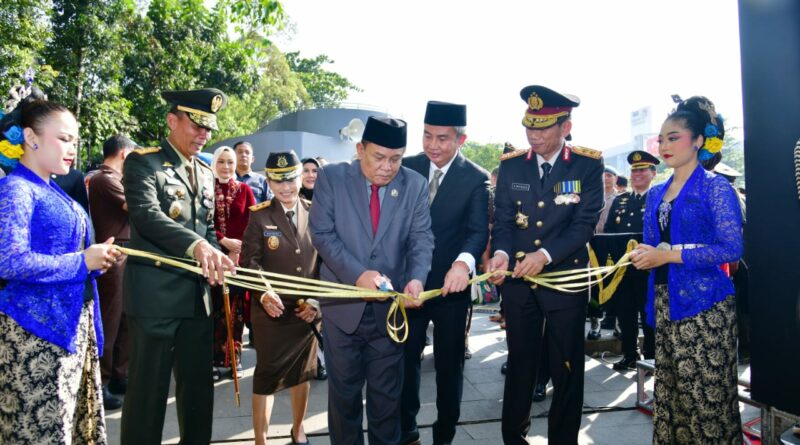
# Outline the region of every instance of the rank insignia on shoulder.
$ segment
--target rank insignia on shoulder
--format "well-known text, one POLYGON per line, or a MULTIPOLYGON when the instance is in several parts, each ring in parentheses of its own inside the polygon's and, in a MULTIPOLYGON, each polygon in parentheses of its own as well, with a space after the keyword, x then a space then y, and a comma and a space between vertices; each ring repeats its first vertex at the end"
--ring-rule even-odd
POLYGON ((571 149, 572 152, 579 155, 595 159, 602 159, 602 152, 600 151, 585 147, 579 146, 572 146, 571 149))
POLYGON ((264 201, 264 202, 249 207, 249 208, 251 212, 255 212, 267 208, 271 205, 271 201, 264 201))
POLYGON ((195 157, 195 159, 199 166, 206 167, 206 168, 211 169, 210 165, 198 157, 195 157))
POLYGON ((161 149, 160 147, 148 147, 146 148, 138 148, 133 150, 133 152, 142 155, 150 154, 159 152, 161 149))
POLYGON ((172 168, 173 166, 172 162, 166 161, 162 164, 162 167, 168 168, 172 168))
POLYGON ((516 150, 505 153, 501 155, 500 160, 501 161, 502 161, 520 156, 525 154, 529 151, 525 149, 516 149, 516 150))

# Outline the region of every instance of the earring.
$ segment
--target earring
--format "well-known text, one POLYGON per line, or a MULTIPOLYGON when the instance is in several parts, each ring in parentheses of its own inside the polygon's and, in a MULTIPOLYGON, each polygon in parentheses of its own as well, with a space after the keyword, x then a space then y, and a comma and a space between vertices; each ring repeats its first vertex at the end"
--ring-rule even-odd
POLYGON ((38 150, 38 144, 34 143, 34 147, 33 145, 34 150, 38 150))
POLYGON ((701 148, 698 146, 694 146, 694 150, 697 151, 701 148))

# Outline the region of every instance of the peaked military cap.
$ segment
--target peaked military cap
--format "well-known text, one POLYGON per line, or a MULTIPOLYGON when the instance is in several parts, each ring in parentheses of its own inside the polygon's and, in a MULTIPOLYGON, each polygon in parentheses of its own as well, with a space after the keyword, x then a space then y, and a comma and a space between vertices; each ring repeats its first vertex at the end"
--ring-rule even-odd
POLYGON ((269 180, 277 182, 282 182, 292 180, 301 175, 302 165, 294 150, 282 152, 271 152, 266 162, 265 172, 269 180))
POLYGON ((429 101, 427 104, 424 123, 429 125, 462 127, 467 125, 466 110, 466 105, 435 101, 429 101))
POLYGON ((398 149, 406 147, 407 135, 407 129, 406 122, 402 120, 388 117, 379 117, 369 116, 362 138, 362 142, 367 141, 391 149, 398 149))
POLYGON ((186 112, 190 120, 202 127, 212 130, 218 130, 216 118, 216 113, 226 106, 227 100, 226 95, 220 90, 213 88, 206 88, 195 90, 172 90, 162 91, 161 97, 174 106, 177 110, 186 112))
POLYGON ((630 153, 627 157, 627 161, 630 165, 632 170, 647 168, 653 168, 661 162, 653 155, 648 152, 640 150, 637 150, 630 153))
POLYGON ((521 99, 529 104, 522 122, 525 127, 538 129, 547 128, 556 124, 558 118, 570 115, 571 111, 580 104, 580 99, 573 95, 559 93, 543 86, 535 85, 531 85, 523 88, 520 92, 521 99))

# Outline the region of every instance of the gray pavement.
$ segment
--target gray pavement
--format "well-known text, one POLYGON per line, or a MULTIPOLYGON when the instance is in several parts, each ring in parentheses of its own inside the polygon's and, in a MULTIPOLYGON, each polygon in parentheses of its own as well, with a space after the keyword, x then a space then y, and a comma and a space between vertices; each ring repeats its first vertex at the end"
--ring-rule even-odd
MULTIPOLYGON (((605 340, 609 351, 619 350, 615 340, 607 331, 601 343, 588 348, 597 358, 586 356, 584 408, 579 440, 581 444, 618 444, 641 445, 651 443, 652 429, 652 418, 636 409, 636 372, 618 373, 610 367, 619 357, 601 353, 605 340)), ((488 320, 488 311, 478 309, 473 317, 470 345, 474 357, 466 361, 461 420, 453 443, 460 444, 497 444, 501 443, 500 424, 504 378, 499 369, 507 355, 505 332, 488 320)), ((255 362, 255 350, 245 349, 243 355, 244 374, 241 379, 241 407, 235 406, 232 380, 224 379, 216 384, 213 432, 213 441, 246 445, 255 443, 251 421, 251 402, 252 378, 255 362)), ((312 444, 330 444, 327 434, 327 382, 313 380, 305 426, 312 444)), ((422 407, 418 418, 423 444, 429 444, 433 441, 430 425, 435 421, 435 376, 433 370, 432 346, 425 349, 421 394, 422 407)), ((288 390, 276 395, 269 434, 272 444, 290 444, 291 417, 288 390)), ((546 401, 535 403, 532 411, 533 421, 528 440, 532 444, 547 444, 547 422, 546 415, 553 389, 549 387, 546 401)), ((169 398, 163 436, 163 443, 177 444, 179 440, 173 388, 169 398)), ((106 413, 109 444, 119 444, 121 410, 106 413)), ((752 408, 745 408, 742 421, 749 420, 759 414, 752 408)), ((645 386, 652 390, 652 377, 645 386)))

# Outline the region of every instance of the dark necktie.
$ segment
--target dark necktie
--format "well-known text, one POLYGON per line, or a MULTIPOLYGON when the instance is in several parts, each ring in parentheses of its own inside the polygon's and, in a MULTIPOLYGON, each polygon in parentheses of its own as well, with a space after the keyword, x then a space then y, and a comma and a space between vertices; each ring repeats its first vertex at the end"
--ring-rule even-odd
POLYGON ((433 200, 434 200, 439 188, 440 184, 441 178, 443 174, 442 170, 438 169, 434 169, 433 178, 429 185, 429 206, 432 205, 433 200))
POLYGON ((370 184, 371 192, 370 203, 369 205, 370 209, 370 213, 372 225, 373 234, 374 236, 377 232, 380 216, 380 211, 379 186, 374 184, 370 184))
POLYGON ((552 167, 550 163, 544 162, 541 167, 543 173, 541 179, 541 184, 543 188, 548 176, 550 171, 552 167))
POLYGON ((295 214, 294 210, 290 210, 286 212, 286 216, 291 224, 292 227, 295 233, 297 233, 297 227, 295 223, 293 218, 295 214))
POLYGON ((190 187, 193 193, 196 193, 197 190, 194 175, 193 163, 190 161, 191 162, 186 165, 186 170, 190 185, 190 187))

